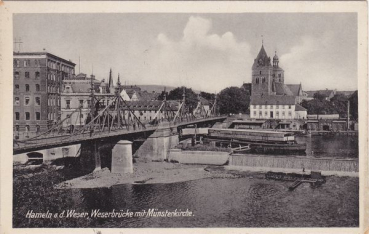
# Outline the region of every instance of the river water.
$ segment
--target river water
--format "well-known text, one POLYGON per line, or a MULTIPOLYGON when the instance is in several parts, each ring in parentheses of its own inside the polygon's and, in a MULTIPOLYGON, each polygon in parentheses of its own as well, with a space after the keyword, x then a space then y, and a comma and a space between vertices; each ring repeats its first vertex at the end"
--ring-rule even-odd
MULTIPOLYGON (((307 184, 303 184, 292 192, 287 189, 291 182, 284 182, 265 180, 262 174, 250 173, 245 176, 233 178, 212 178, 168 184, 119 185, 109 188, 87 189, 73 189, 61 190, 57 192, 53 189, 43 194, 43 198, 38 201, 37 205, 39 212, 70 210, 74 209, 78 212, 90 212, 96 209, 108 212, 114 211, 146 212, 153 208, 157 211, 186 211, 191 212, 191 216, 167 217, 144 217, 106 218, 89 218, 81 219, 67 218, 42 222, 35 220, 27 220, 30 226, 55 227, 114 227, 118 228, 149 227, 350 227, 358 226, 359 219, 358 178, 338 177, 329 177, 326 184, 321 187, 313 189, 307 184), (54 206, 51 209, 50 200, 54 206)), ((300 137, 298 141, 307 143, 309 151, 314 151, 314 156, 343 157, 358 157, 357 140, 347 137, 300 137)), ((20 208, 15 204, 15 215, 26 212, 24 205, 20 208), (16 209, 25 209, 20 213, 16 209)), ((22 221, 16 221, 14 227, 23 227, 22 221)))

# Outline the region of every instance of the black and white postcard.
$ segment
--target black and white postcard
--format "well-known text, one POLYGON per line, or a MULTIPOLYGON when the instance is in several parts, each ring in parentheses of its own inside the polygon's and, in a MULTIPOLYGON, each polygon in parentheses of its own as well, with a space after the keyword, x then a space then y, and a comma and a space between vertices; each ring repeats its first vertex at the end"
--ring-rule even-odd
POLYGON ((2 2, 0 35, 1 77, 1 221, 2 233, 125 233, 164 232, 225 233, 364 233, 368 226, 367 206, 368 202, 367 103, 367 2, 2 2))

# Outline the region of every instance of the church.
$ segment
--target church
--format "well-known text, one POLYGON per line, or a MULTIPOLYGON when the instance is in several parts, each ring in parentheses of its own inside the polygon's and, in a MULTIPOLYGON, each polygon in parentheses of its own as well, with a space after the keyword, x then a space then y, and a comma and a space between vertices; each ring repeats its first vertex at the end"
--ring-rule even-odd
POLYGON ((279 59, 276 52, 272 60, 267 54, 262 43, 262 46, 259 53, 255 59, 252 68, 252 80, 251 89, 252 91, 250 103, 250 117, 253 119, 306 119, 307 115, 307 110, 300 105, 304 94, 301 83, 299 84, 285 84, 284 70, 279 65, 279 59))

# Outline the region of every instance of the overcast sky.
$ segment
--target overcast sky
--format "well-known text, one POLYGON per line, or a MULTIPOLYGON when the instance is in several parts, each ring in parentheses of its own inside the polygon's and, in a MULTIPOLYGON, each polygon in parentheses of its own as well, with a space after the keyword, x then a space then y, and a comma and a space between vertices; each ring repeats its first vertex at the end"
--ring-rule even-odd
POLYGON ((122 81, 131 84, 158 84, 178 87, 182 85, 210 92, 217 92, 228 86, 241 86, 243 82, 251 82, 251 66, 260 49, 263 34, 264 46, 269 56, 273 57, 276 50, 280 60, 280 65, 285 71, 285 83, 302 83, 304 90, 326 89, 357 90, 357 17, 355 13, 321 13, 317 14, 307 13, 303 14, 287 13, 272 14, 256 13, 232 14, 136 14, 18 14, 14 16, 14 37, 23 41, 21 52, 47 51, 63 58, 72 60, 76 64, 76 74, 79 70, 78 62, 80 57, 80 71, 89 74, 94 73, 98 79, 107 78, 111 67, 116 82, 118 72, 122 81))

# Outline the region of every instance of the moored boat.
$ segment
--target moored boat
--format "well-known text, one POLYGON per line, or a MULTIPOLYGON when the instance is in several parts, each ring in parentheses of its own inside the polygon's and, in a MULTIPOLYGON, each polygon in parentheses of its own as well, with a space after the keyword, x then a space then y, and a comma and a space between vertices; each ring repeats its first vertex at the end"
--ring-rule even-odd
POLYGON ((257 130, 235 129, 218 129, 212 128, 208 130, 207 141, 213 142, 217 143, 221 145, 226 143, 233 144, 237 144, 248 145, 250 148, 250 152, 258 153, 285 154, 301 154, 305 153, 306 149, 306 144, 301 144, 296 142, 293 133, 287 132, 265 131, 257 130))

